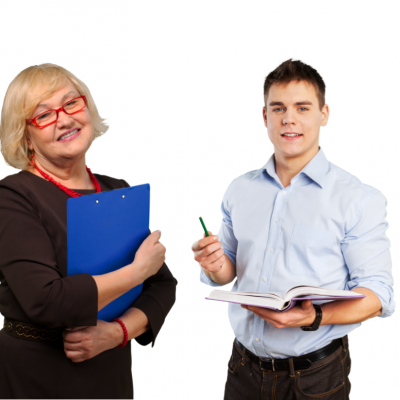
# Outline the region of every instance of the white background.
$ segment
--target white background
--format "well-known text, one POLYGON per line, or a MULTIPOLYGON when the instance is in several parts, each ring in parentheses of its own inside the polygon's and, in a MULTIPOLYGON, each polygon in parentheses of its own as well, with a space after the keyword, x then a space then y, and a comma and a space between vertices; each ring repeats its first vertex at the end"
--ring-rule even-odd
MULTIPOLYGON (((167 246, 167 263, 178 280, 176 304, 170 313, 154 347, 142 347, 133 341, 133 376, 136 399, 222 399, 233 338, 225 304, 204 301, 211 288, 199 283, 199 268, 192 255, 191 244, 203 235, 198 216, 203 216, 208 229, 216 233, 220 223, 220 203, 226 187, 237 176, 262 166, 273 152, 262 120, 263 80, 268 73, 288 58, 300 59, 318 70, 327 84, 326 100, 331 110, 329 123, 321 132, 321 145, 328 159, 383 192, 388 201, 387 212, 395 278, 399 279, 398 266, 400 260, 399 165, 399 6, 393 1, 231 1, 110 1, 13 1, 0 4, 0 100, 1 104, 9 83, 22 70, 31 65, 49 62, 65 66, 89 86, 102 116, 107 118, 110 128, 105 136, 95 141, 87 156, 87 164, 94 172, 125 179, 132 185, 150 182, 152 191, 151 230, 162 229, 162 242, 167 246)), ((400 325, 398 311, 391 318, 370 320, 350 335, 352 366, 352 399, 395 398, 397 382, 396 366, 400 355, 398 342, 400 325)), ((19 172, 0 161, 0 178, 19 172)))

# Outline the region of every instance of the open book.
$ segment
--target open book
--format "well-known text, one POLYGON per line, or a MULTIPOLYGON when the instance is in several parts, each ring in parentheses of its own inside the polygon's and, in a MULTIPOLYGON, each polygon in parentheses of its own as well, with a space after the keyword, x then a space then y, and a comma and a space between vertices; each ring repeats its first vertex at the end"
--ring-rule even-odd
POLYGON ((261 293, 263 292, 231 292, 220 290, 213 290, 206 299, 210 300, 214 300, 260 307, 267 308, 282 312, 291 309, 298 301, 307 300, 344 300, 362 298, 367 296, 355 292, 342 290, 336 290, 317 287, 313 286, 302 285, 293 287, 286 292, 283 296, 279 293, 273 292, 261 293))

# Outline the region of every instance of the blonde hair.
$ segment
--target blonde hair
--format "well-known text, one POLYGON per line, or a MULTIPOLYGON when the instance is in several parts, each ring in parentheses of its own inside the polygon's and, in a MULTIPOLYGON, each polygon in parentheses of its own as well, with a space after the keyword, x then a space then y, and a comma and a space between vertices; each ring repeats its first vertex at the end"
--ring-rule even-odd
POLYGON ((42 100, 50 98, 60 89, 69 82, 73 84, 80 94, 86 96, 87 101, 86 105, 91 116, 93 124, 94 138, 98 137, 108 130, 108 126, 100 116, 94 101, 87 86, 80 80, 70 72, 64 68, 53 64, 47 63, 29 67, 18 74, 10 84, 6 93, 1 114, 0 127, 0 134, 1 152, 6 162, 11 166, 18 169, 26 169, 29 165, 29 150, 27 141, 26 126, 26 119, 29 119, 37 106, 42 100))

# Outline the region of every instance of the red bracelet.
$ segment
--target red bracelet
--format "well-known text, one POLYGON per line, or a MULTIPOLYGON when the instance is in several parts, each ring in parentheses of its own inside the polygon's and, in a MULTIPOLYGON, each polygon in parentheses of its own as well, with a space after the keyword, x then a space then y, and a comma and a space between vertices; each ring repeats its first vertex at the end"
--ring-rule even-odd
POLYGON ((125 325, 120 319, 116 318, 112 320, 118 322, 121 326, 123 330, 124 334, 124 339, 122 344, 118 345, 118 347, 123 347, 127 344, 128 340, 128 332, 125 325))

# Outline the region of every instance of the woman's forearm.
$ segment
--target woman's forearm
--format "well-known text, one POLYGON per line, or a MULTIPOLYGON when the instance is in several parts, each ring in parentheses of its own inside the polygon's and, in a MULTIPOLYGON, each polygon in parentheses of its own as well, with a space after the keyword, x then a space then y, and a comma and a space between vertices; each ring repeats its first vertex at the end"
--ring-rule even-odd
POLYGON ((98 310, 100 310, 114 300, 157 273, 165 260, 165 247, 159 241, 161 235, 161 231, 155 231, 148 236, 143 242, 136 253, 134 261, 130 264, 117 270, 103 275, 93 276, 98 289, 98 310))
POLYGON ((148 318, 144 312, 136 308, 129 308, 120 318, 124 323, 127 329, 128 333, 128 340, 133 339, 141 335, 151 328, 150 326, 148 318))
MULTIPOLYGON (((141 335, 150 329, 149 320, 144 312, 136 308, 129 308, 119 319, 124 323, 126 328, 128 332, 128 340, 133 339, 141 335)), ((124 334, 121 326, 117 321, 112 322, 114 330, 113 333, 113 342, 116 346, 123 342, 124 334)))
POLYGON ((99 311, 114 300, 130 290, 144 281, 140 280, 139 276, 133 273, 132 264, 127 266, 106 274, 94 276, 93 277, 96 283, 98 291, 98 311, 99 311))

